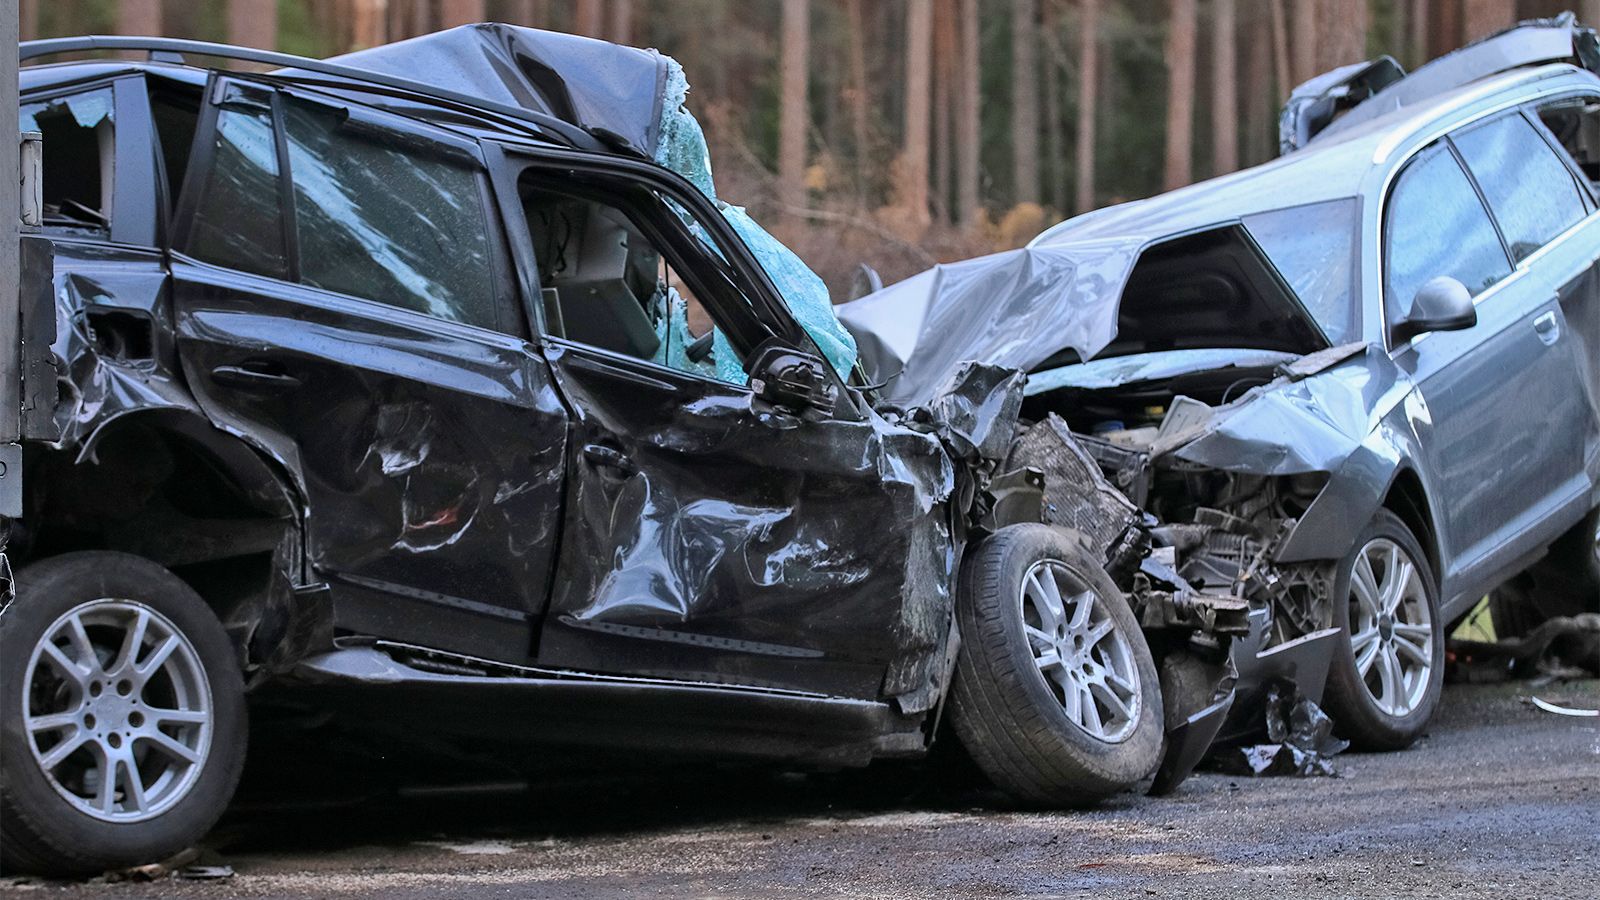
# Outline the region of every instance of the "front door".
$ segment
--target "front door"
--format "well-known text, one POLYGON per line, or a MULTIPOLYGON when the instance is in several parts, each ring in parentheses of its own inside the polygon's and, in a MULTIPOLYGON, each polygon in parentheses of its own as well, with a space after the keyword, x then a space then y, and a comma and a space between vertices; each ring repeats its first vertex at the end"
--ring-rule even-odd
POLYGON ((337 626, 349 631, 503 660, 526 661, 546 601, 556 541, 566 449, 566 415, 540 361, 525 341, 502 238, 487 211, 487 182, 473 146, 374 113, 226 79, 214 86, 182 204, 172 265, 181 355, 192 390, 213 422, 254 442, 292 472, 305 496, 306 578, 329 583, 337 626))
POLYGON ((733 264, 742 248, 718 242, 709 205, 616 175, 552 168, 521 161, 502 189, 514 192, 529 232, 522 237, 545 300, 542 339, 553 377, 571 409, 568 502, 558 574, 537 657, 545 665, 642 676, 812 691, 859 698, 910 694, 926 686, 949 629, 953 560, 942 496, 952 476, 934 438, 890 425, 843 402, 834 410, 799 414, 773 407, 747 387, 743 366, 752 347, 765 339, 805 342, 791 322, 763 317, 759 290, 733 264))

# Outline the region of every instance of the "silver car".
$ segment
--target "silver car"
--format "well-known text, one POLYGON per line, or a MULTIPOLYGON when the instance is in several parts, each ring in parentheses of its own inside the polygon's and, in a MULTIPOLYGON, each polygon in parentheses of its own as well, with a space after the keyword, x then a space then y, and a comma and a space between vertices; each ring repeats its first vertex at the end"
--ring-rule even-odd
POLYGON ((1565 18, 1525 24, 1406 74, 1387 58, 1334 71, 1297 89, 1281 120, 1284 153, 1277 161, 1163 195, 1083 215, 1046 230, 1026 249, 935 269, 841 308, 875 378, 901 402, 923 396, 962 358, 1013 366, 1030 372, 1025 420, 1057 424, 1148 517, 1152 557, 1118 579, 1134 599, 1151 585, 1228 592, 1249 602, 1258 628, 1232 652, 1245 682, 1285 673, 1322 698, 1343 736, 1366 748, 1403 748, 1420 735, 1439 701, 1446 629, 1500 583, 1531 570, 1540 615, 1600 609, 1600 364, 1600 59, 1594 33, 1565 18), (1282 651, 1331 632, 1322 660, 1305 653, 1286 671, 1282 651))

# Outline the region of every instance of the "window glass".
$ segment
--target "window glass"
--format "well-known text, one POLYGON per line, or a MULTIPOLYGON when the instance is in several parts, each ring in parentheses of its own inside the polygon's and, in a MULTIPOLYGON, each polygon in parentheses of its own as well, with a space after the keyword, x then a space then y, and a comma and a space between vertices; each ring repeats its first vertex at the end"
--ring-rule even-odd
POLYGON ((293 179, 301 281, 310 285, 485 328, 497 328, 497 291, 481 189, 469 159, 448 156, 416 140, 348 119, 342 110, 289 100, 285 117, 290 172, 293 179))
POLYGON ((1540 134, 1519 114, 1513 114, 1474 128, 1453 138, 1465 161, 1481 187, 1515 260, 1521 261, 1585 216, 1585 207, 1570 171, 1540 134))
POLYGON ((1442 144, 1427 149, 1406 167, 1390 196, 1387 207, 1385 304, 1391 326, 1408 314, 1417 291, 1426 281, 1439 276, 1451 276, 1462 282, 1474 296, 1504 277, 1511 269, 1495 229, 1475 190, 1452 154, 1442 144))
POLYGON ((44 143, 42 182, 44 225, 48 230, 88 234, 106 234, 110 227, 114 158, 113 92, 107 87, 36 102, 25 102, 19 106, 19 130, 41 132, 44 143))
POLYGON ((199 197, 188 243, 188 252, 197 259, 249 273, 279 278, 288 276, 278 178, 279 171, 271 121, 270 94, 250 86, 230 85, 220 108, 210 167, 199 197))
POLYGON ((1353 198, 1266 212, 1244 219, 1246 227, 1298 296, 1301 302, 1335 345, 1350 341, 1356 333, 1356 305, 1353 301, 1354 251, 1357 204, 1353 198))

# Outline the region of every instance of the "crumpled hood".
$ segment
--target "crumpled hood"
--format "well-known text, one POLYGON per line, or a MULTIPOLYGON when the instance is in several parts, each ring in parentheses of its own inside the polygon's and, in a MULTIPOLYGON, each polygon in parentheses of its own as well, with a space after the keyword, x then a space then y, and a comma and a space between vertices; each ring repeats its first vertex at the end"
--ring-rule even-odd
POLYGON ((614 133, 647 156, 654 157, 660 137, 662 102, 667 76, 667 60, 656 51, 633 48, 580 36, 496 23, 463 26, 331 58, 332 62, 418 80, 438 87, 555 116, 583 129, 614 133))
POLYGON ((1120 293, 1146 239, 1138 237, 1026 248, 938 266, 836 309, 839 317, 854 334, 870 381, 886 384, 882 393, 895 402, 920 402, 932 396, 946 377, 967 361, 980 361, 994 366, 1029 371, 1065 347, 1071 347, 1087 360, 1111 343, 1116 334, 1120 293))

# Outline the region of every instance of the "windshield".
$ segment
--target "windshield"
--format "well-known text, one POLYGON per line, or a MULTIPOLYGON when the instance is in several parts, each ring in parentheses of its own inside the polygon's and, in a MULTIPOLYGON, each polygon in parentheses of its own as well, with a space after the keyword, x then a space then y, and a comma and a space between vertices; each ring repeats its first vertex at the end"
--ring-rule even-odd
POLYGON ((1302 304, 1323 330, 1331 344, 1338 345, 1353 340, 1358 334, 1357 310, 1353 290, 1355 270, 1356 199, 1348 198, 1255 214, 1244 219, 1245 226, 1300 299, 1302 304))

